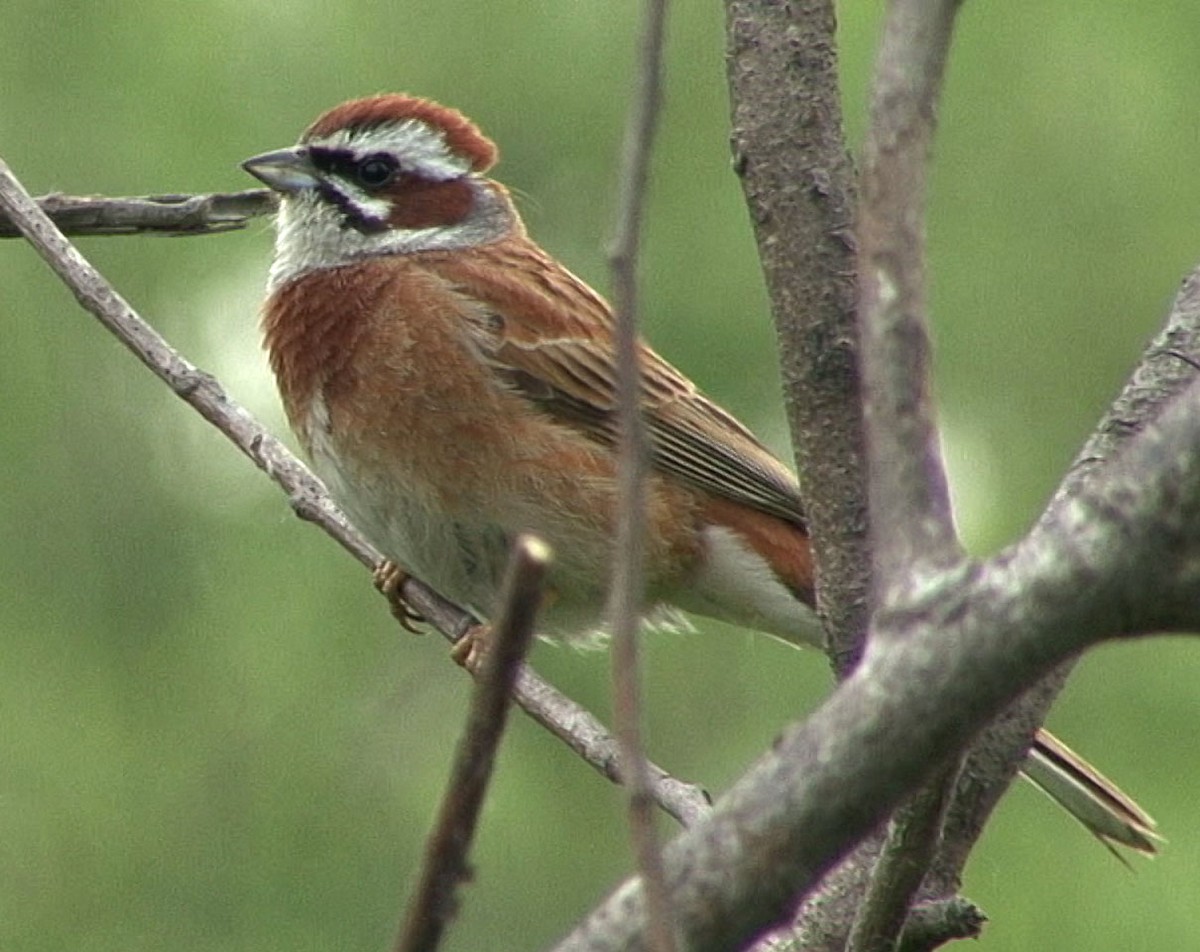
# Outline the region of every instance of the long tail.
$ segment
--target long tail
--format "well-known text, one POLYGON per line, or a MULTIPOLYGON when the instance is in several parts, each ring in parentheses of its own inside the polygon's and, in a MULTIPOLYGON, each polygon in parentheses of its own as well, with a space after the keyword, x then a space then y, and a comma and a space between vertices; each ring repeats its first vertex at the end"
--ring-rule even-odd
POLYGON ((1113 783, 1049 732, 1040 730, 1021 769, 1026 777, 1067 811, 1116 855, 1121 858, 1113 844, 1118 844, 1147 855, 1157 853, 1156 842, 1162 839, 1156 832, 1156 822, 1113 783))

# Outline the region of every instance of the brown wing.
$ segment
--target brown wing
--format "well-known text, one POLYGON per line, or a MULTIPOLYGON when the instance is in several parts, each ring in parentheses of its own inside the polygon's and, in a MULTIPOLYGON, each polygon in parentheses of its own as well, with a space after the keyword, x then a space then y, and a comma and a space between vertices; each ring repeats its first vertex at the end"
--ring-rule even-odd
MULTIPOLYGON (((616 376, 612 315, 606 303, 588 286, 547 257, 533 243, 522 242, 480 247, 466 255, 429 257, 428 265, 476 303, 469 320, 470 335, 483 357, 501 379, 547 413, 608 446, 616 442, 616 376)), ((693 383, 646 346, 641 347, 642 398, 654 466, 691 485, 802 526, 805 521, 796 478, 743 425, 699 392, 693 383)))

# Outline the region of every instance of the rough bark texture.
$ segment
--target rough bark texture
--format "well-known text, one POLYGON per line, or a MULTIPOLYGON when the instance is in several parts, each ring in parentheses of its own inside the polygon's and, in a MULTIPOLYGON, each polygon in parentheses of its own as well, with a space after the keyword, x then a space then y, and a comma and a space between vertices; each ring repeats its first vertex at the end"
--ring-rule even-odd
POLYGON ((859 655, 867 617, 868 554, 865 480, 856 337, 853 222, 854 172, 843 140, 832 3, 816 0, 794 3, 731 0, 727 5, 727 65, 731 90, 734 167, 741 180, 753 223, 777 332, 789 422, 819 570, 818 603, 832 639, 830 655, 838 672, 845 674, 859 655))

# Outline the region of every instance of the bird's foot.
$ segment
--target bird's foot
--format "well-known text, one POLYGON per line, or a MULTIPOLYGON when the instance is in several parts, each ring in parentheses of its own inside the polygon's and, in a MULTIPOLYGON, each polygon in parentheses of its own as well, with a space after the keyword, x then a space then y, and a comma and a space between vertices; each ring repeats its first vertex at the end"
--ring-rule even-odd
POLYGON ((416 634, 423 633, 415 626, 426 619, 406 601, 401 592, 401 588, 406 580, 411 577, 408 572, 392 561, 386 559, 376 567, 373 574, 373 582, 376 589, 387 599, 392 614, 407 631, 416 634))
POLYGON ((476 624, 469 628, 458 641, 453 644, 450 653, 453 660, 472 674, 477 675, 481 669, 484 657, 490 649, 492 630, 491 626, 486 624, 476 624))

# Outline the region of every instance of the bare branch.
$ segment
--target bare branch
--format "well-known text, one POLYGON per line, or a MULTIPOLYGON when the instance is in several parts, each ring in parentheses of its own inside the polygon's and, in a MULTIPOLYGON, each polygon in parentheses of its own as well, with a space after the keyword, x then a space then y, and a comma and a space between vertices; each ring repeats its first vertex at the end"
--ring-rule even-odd
POLYGON ((1191 463, 1180 449, 1197 446, 1184 441, 1200 397, 1195 390, 1200 372, 1200 272, 1197 268, 1182 283, 1162 331, 1149 344, 1131 378, 1077 458, 1030 538, 1057 531, 1057 525, 1078 517, 1077 505, 1085 501, 1096 475, 1117 458, 1127 470, 1129 481, 1106 499, 1085 504, 1121 508, 1139 502, 1141 515, 1133 527, 1153 536, 1140 542, 1152 551, 1128 579, 1127 599, 1132 616, 1121 619, 1132 629, 1153 630, 1200 628, 1200 606, 1196 598, 1196 579, 1184 556, 1196 532, 1194 502, 1188 498, 1191 463), (1155 496, 1166 511, 1154 512, 1155 496), (1168 431, 1177 428, 1185 433, 1171 437, 1168 431), (1151 434, 1142 432, 1152 423, 1151 434))
POLYGON ((891 820, 890 828, 859 909, 847 946, 848 952, 890 952, 896 947, 909 915, 910 909, 938 848, 945 813, 958 771, 956 762, 953 769, 920 790, 891 820))
MULTIPOLYGON (((854 313, 855 269, 852 229, 853 175, 842 133, 833 5, 822 0, 770 5, 753 0, 729 0, 727 14, 735 164, 744 186, 773 305, 798 466, 819 568, 818 602, 830 640, 828 650, 836 671, 843 677, 859 659, 867 624, 870 556, 867 528, 866 483, 854 313)), ((799 918, 803 948, 828 940, 828 947, 840 949, 868 885, 894 897, 920 885, 921 874, 897 891, 894 877, 878 877, 889 865, 878 858, 881 844, 874 838, 850 856, 799 918)), ((863 933, 873 927, 860 921, 859 944, 868 943, 863 933)), ((925 843, 931 850, 938 840, 936 828, 925 843)), ((878 912, 879 902, 866 904, 878 912)))
MULTIPOLYGON (((1085 487, 1035 529, 1029 538, 991 560, 942 573, 921 609, 894 615, 888 622, 903 629, 872 652, 808 721, 787 730, 772 749, 719 801, 712 813, 668 844, 663 857, 681 932, 693 950, 734 948, 767 928, 781 924, 799 896, 814 886, 829 867, 1027 687, 1079 652, 1102 639, 1136 631, 1140 613, 1155 612, 1165 591, 1179 593, 1200 549, 1200 421, 1195 394, 1189 389, 1127 446, 1120 459, 1094 472, 1085 487), (1169 581, 1155 584, 1146 578, 1154 573, 1169 581)), ((645 912, 639 884, 630 880, 557 947, 561 950, 639 948, 645 912)), ((1200 628, 1192 577, 1192 603, 1182 631, 1200 628)), ((1193 351, 1182 362, 1191 369, 1200 359, 1193 351)))
POLYGON ((666 16, 666 0, 645 0, 637 60, 638 66, 622 157, 617 221, 610 251, 616 331, 619 500, 610 607, 615 724, 627 777, 629 826, 637 865, 645 884, 649 913, 649 943, 656 952, 673 952, 676 947, 672 914, 663 877, 661 851, 655 829, 649 770, 641 738, 638 645, 645 592, 645 488, 648 465, 645 426, 642 418, 637 303, 637 268, 653 141, 662 96, 662 61, 666 16))
MULTIPOLYGON (((612 782, 625 785, 624 772, 621 767, 619 744, 594 715, 547 683, 526 666, 517 683, 514 698, 523 711, 572 749, 587 763, 612 782)), ((655 801, 665 812, 686 826, 694 823, 711 811, 711 802, 706 792, 698 786, 684 782, 668 774, 660 767, 651 762, 647 764, 650 780, 650 788, 655 801)))
POLYGON ((856 294, 853 230, 854 174, 843 137, 833 0, 800 0, 786 4, 747 0, 727 0, 727 69, 731 94, 734 167, 742 182, 771 299, 792 438, 818 573, 817 596, 835 670, 844 675, 858 659, 866 629, 870 558, 867 540, 866 483, 854 305, 856 294))
MULTIPOLYGON (((1161 332, 1148 344, 1128 382, 1086 441, 1041 519, 1045 520, 1065 506, 1122 453, 1126 446, 1196 379, 1200 352, 1200 269, 1184 280, 1161 332)), ((943 851, 934 870, 943 881, 928 891, 945 895, 957 887, 957 878, 987 818, 1063 684, 1071 666, 1070 661, 1023 695, 1021 701, 991 726, 966 759, 943 839, 943 851)), ((1195 611, 1194 598, 1188 597, 1188 612, 1195 611)), ((1178 627, 1188 627, 1184 619, 1178 619, 1178 627)))
POLYGON ((893 589, 928 569, 949 568, 963 558, 955 532, 932 406, 926 314, 924 218, 927 168, 933 137, 937 101, 959 0, 895 0, 889 7, 873 85, 870 129, 865 145, 859 225, 860 329, 862 333, 873 550, 879 604, 892 604, 900 594, 893 589))
POLYGON ((919 904, 913 909, 905 926, 899 945, 899 952, 927 952, 953 940, 979 937, 986 918, 975 905, 968 900, 960 898, 951 899, 919 904))
POLYGON ((506 725, 510 696, 531 641, 551 553, 546 543, 529 535, 516 538, 506 573, 501 613, 491 632, 469 708, 464 733, 457 751, 435 824, 426 845, 425 858, 419 883, 410 901, 403 926, 395 947, 396 952, 433 952, 458 908, 457 889, 470 875, 467 858, 501 738, 506 725))
MULTIPOLYGON (((173 236, 215 234, 243 228, 251 219, 275 213, 277 202, 273 192, 263 189, 237 192, 194 195, 175 194, 136 197, 70 196, 54 193, 36 199, 39 206, 66 236, 98 236, 155 234, 173 236)), ((22 232, 10 217, 0 214, 0 238, 20 237, 22 232)))
MULTIPOLYGON (((1044 581, 1070 580, 1075 598, 1095 598, 1110 611, 1099 632, 1108 637, 1168 630, 1200 631, 1200 606, 1197 602, 1196 554, 1200 551, 1200 456, 1194 449, 1200 442, 1200 381, 1196 381, 1165 408, 1160 417, 1131 443, 1116 464, 1106 471, 1106 479, 1089 483, 1084 490, 1055 507, 1012 551, 1007 567, 1023 572, 1041 564, 1044 581), (1057 560, 1051 567, 1043 564, 1049 559, 1057 560)), ((1059 639, 1080 649, 1090 643, 1086 632, 1060 634, 1059 639)), ((1054 598, 1066 596, 1053 585, 1050 591, 1032 593, 1054 598)))
MULTIPOLYGON (((38 208, 4 162, 0 159, 0 205, 61 280, 72 290, 82 307, 97 318, 158 377, 237 446, 284 491, 298 516, 319 526, 362 564, 373 569, 384 559, 347 521, 320 483, 290 451, 226 393, 213 377, 187 361, 141 318, 38 208)), ((608 779, 616 781, 620 773, 614 768, 615 742, 596 718, 524 667, 518 679, 515 700, 528 713, 608 779)), ((460 638, 477 620, 416 579, 407 578, 400 588, 405 599, 452 642, 460 638)), ((708 811, 707 798, 701 790, 676 780, 657 767, 650 768, 655 800, 671 815, 686 823, 708 811)))

